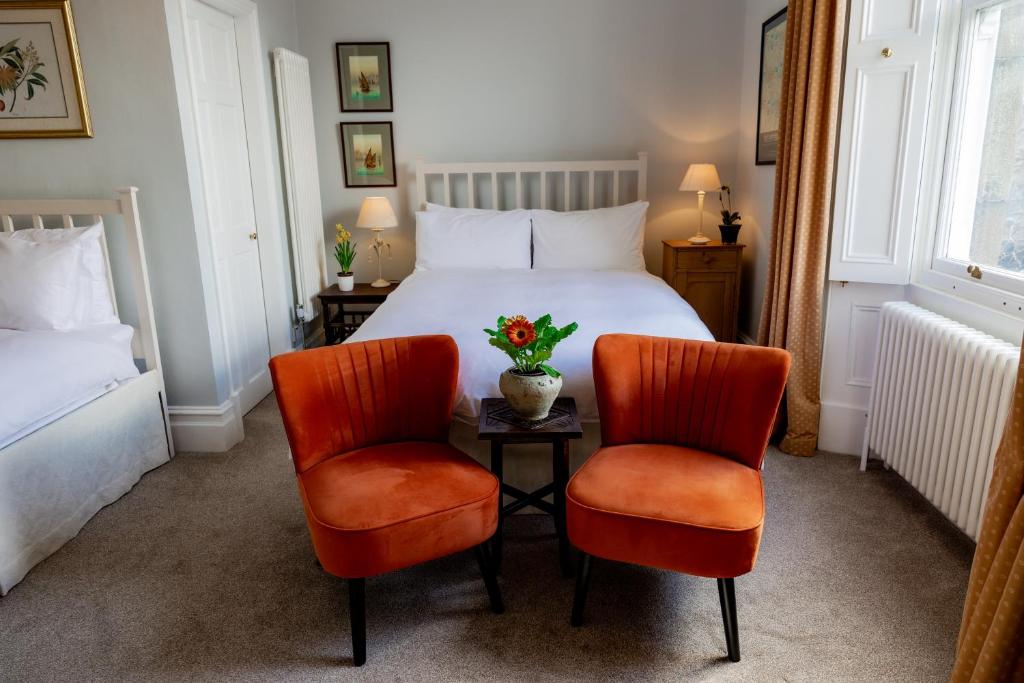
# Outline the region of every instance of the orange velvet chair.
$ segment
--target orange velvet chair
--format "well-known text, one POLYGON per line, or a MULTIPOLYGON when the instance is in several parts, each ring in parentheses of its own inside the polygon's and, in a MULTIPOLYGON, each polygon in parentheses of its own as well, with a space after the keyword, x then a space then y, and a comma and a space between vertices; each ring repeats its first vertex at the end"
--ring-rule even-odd
POLYGON ((734 579, 753 569, 760 542, 764 513, 761 465, 786 382, 790 361, 788 352, 771 348, 616 334, 598 337, 593 351, 593 368, 603 444, 571 478, 566 496, 568 535, 581 552, 571 624, 581 626, 593 556, 717 579, 730 661, 740 659, 734 579))
POLYGON ((486 543, 497 531, 498 481, 489 471, 447 442, 458 376, 458 348, 449 336, 423 336, 345 344, 280 355, 271 359, 270 368, 293 459, 300 493, 318 562, 326 572, 348 580, 354 663, 357 667, 365 663, 365 579, 474 547, 493 612, 501 614, 504 608, 486 543))

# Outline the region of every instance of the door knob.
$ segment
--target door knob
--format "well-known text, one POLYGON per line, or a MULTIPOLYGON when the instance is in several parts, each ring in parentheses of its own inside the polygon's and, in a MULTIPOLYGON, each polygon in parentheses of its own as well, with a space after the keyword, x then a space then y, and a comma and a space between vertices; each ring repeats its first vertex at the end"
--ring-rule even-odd
POLYGON ((249 234, 249 239, 252 240, 257 240, 257 238, 258 236, 256 232, 253 232, 249 234))
POLYGON ((887 59, 893 56, 894 52, 890 47, 884 47, 881 51, 881 56, 887 59))

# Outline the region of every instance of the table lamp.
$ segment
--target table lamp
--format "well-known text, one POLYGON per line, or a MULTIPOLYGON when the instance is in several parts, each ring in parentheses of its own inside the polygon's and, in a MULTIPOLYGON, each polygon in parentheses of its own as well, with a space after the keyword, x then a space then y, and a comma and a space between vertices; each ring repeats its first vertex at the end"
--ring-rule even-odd
POLYGON ((382 278, 382 258, 385 252, 390 256, 390 245, 380 236, 384 229, 398 226, 397 218, 387 197, 364 197, 355 227, 371 229, 374 233, 372 244, 378 263, 378 279, 370 284, 374 287, 386 287, 391 284, 382 278))
POLYGON ((699 225, 697 234, 687 240, 693 244, 705 244, 712 241, 702 233, 704 199, 706 192, 721 190, 721 182, 715 165, 711 163, 690 164, 678 189, 685 192, 697 192, 698 202, 699 225))

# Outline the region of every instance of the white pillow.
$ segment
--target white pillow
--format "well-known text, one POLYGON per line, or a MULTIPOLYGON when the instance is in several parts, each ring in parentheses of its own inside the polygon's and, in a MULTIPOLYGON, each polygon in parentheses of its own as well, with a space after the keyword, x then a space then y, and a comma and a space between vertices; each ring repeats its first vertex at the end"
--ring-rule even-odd
POLYGON ((61 229, 22 229, 9 234, 14 239, 35 242, 77 242, 81 249, 82 268, 88 281, 83 283, 89 293, 84 299, 85 307, 83 325, 109 324, 119 322, 110 293, 107 277, 107 268, 100 240, 103 234, 103 226, 101 222, 91 226, 61 229))
POLYGON ((531 231, 530 212, 526 210, 469 212, 447 211, 416 211, 416 270, 452 269, 529 269, 531 265, 530 251, 531 231))
POLYGON ((639 201, 621 206, 583 211, 563 212, 544 210, 532 210, 533 269, 574 269, 642 271, 646 269, 643 253, 645 220, 648 201, 639 201))
POLYGON ((85 304, 81 246, 77 241, 49 242, 36 242, 2 237, 0 241, 0 328, 23 330, 68 330, 83 326, 85 304))

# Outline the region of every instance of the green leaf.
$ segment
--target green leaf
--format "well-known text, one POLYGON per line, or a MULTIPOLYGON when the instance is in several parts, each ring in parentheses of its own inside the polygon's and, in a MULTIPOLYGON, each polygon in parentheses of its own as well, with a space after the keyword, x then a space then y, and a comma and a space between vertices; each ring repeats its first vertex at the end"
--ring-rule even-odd
POLYGON ((27 86, 27 90, 28 94, 26 99, 28 100, 32 99, 34 95, 34 91, 32 83, 28 83, 27 86))
POLYGON ((574 332, 578 329, 578 323, 574 322, 562 328, 558 332, 558 339, 559 341, 563 340, 574 332))
POLYGON ((561 373, 553 368, 545 364, 539 364, 537 367, 550 377, 556 378, 561 376, 561 373))
POLYGON ((0 56, 12 50, 19 39, 20 38, 16 38, 1 46, 0 47, 0 56))
POLYGON ((504 325, 507 319, 505 315, 500 315, 497 319, 497 328, 500 330, 504 325))
POLYGON ((552 323, 552 318, 550 314, 546 314, 533 323, 537 334, 539 335, 552 323))
POLYGON ((496 337, 492 337, 489 341, 489 344, 503 351, 511 356, 515 359, 520 354, 520 350, 517 348, 510 342, 506 339, 496 337))

